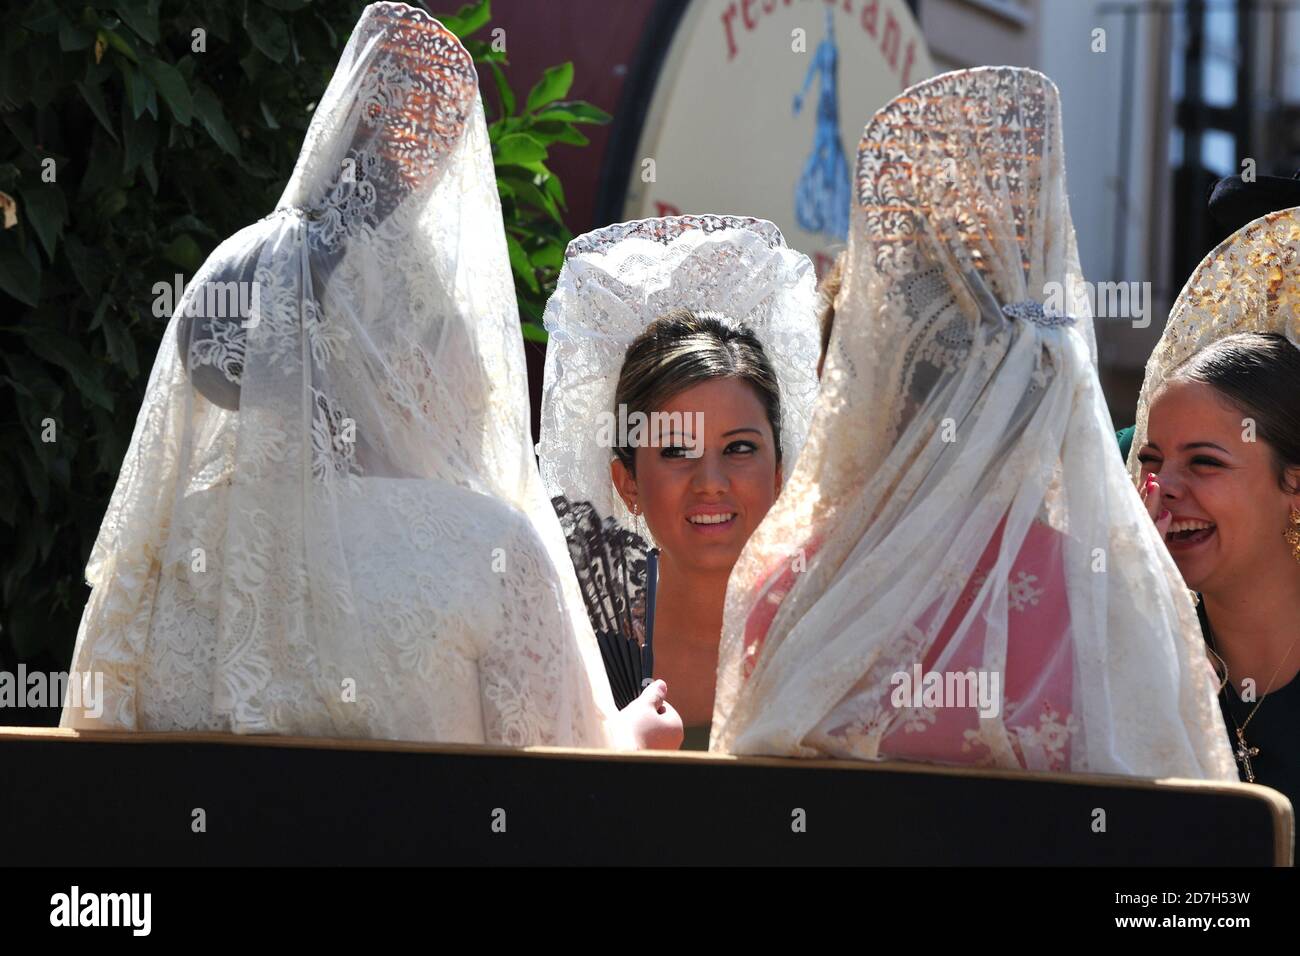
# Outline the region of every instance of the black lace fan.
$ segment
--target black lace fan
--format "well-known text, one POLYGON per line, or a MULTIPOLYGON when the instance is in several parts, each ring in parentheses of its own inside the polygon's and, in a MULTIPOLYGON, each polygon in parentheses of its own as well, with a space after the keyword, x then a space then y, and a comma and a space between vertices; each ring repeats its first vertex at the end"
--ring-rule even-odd
POLYGON ((638 697, 642 689, 653 677, 653 628, 658 552, 637 534, 618 526, 612 518, 603 519, 588 502, 571 502, 561 496, 551 500, 561 524, 617 706, 621 709, 638 697))

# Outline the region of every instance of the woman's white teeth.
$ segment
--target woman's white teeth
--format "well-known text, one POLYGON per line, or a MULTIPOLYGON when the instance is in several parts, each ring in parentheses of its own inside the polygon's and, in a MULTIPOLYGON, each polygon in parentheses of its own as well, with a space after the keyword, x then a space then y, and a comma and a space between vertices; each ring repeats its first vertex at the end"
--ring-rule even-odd
POLYGON ((727 513, 725 514, 714 514, 710 515, 706 514, 694 515, 688 517, 688 521, 695 524, 713 524, 724 523, 731 520, 735 517, 734 513, 727 513))
POLYGON ((1179 521, 1169 527, 1169 533, 1176 533, 1209 529, 1214 527, 1214 523, 1198 520, 1179 521))

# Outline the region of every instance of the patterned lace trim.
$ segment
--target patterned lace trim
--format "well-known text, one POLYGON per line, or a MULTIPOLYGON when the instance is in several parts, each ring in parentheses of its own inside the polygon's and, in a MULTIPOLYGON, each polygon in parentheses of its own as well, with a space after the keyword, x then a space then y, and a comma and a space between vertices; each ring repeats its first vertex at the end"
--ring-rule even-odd
POLYGON ((1300 275, 1295 267, 1300 261, 1300 217, 1295 209, 1271 213, 1244 226, 1209 253, 1196 268, 1173 305, 1166 327, 1148 361, 1136 416, 1136 428, 1129 459, 1129 472, 1136 480, 1142 470, 1137 458, 1146 440, 1150 405, 1155 393, 1175 368, 1195 353, 1230 334, 1249 332, 1281 334, 1300 349, 1300 275))
POLYGON ((759 218, 725 215, 705 214, 645 219, 614 224, 585 234, 572 240, 566 248, 565 259, 580 255, 606 251, 615 244, 629 238, 649 239, 666 245, 685 233, 694 230, 710 233, 726 229, 746 229, 763 237, 771 248, 780 248, 786 245, 783 235, 774 223, 759 218))
POLYGON ((329 171, 330 179, 315 202, 282 206, 306 218, 313 246, 333 249, 345 238, 374 228, 392 209, 378 209, 377 194, 397 198, 395 203, 424 188, 461 138, 478 93, 478 80, 471 56, 447 28, 422 11, 402 4, 378 3, 370 6, 354 34, 353 43, 361 47, 374 41, 376 48, 363 65, 360 81, 344 102, 321 106, 305 138, 303 156, 319 152, 317 147, 344 129, 338 118, 360 117, 341 168, 329 171))

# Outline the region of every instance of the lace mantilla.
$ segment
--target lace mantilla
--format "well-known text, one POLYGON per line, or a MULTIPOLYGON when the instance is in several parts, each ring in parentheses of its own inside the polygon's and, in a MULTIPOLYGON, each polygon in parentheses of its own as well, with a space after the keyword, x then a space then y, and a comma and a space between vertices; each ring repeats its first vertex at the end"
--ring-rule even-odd
POLYGON ((786 247, 778 229, 768 221, 726 216, 688 216, 623 223, 574 239, 544 319, 550 333, 543 390, 539 452, 543 478, 551 495, 590 503, 599 514, 648 535, 625 509, 610 480, 611 448, 600 443, 602 417, 614 413, 614 395, 627 347, 649 323, 677 307, 718 312, 753 331, 763 345, 780 385, 782 404, 782 455, 787 469, 794 463, 804 439, 818 388, 816 369, 820 344, 814 320, 816 296, 814 272, 809 258, 786 247))
POLYGON ((523 349, 489 141, 471 58, 447 30, 418 10, 386 2, 365 9, 313 119, 302 154, 277 212, 222 242, 185 292, 159 350, 132 440, 86 571, 92 586, 75 652, 76 668, 106 674, 106 716, 65 709, 65 726, 143 730, 213 730, 525 745, 611 746, 614 706, 560 532, 532 458, 523 349), (235 295, 240 310, 191 308, 216 288, 235 295))
POLYGON ((906 91, 871 118, 858 152, 858 207, 854 210, 845 275, 808 442, 786 486, 738 559, 728 585, 710 748, 736 753, 934 761, 1004 767, 1231 779, 1232 766, 1191 607, 1172 562, 1113 453, 1113 434, 1098 384, 1087 302, 1063 303, 1069 319, 1042 308, 1050 284, 1068 290, 1083 287, 1066 193, 1059 97, 1049 79, 1028 69, 986 68, 937 76, 906 91))
POLYGON ((1244 226, 1211 251, 1194 270, 1174 304, 1164 331, 1148 361, 1138 404, 1136 427, 1128 461, 1130 475, 1139 481, 1142 469, 1138 457, 1146 441, 1150 404, 1156 392, 1176 367, 1201 349, 1226 336, 1241 332, 1279 333, 1300 349, 1300 208, 1270 213, 1244 226))
POLYGON ((743 229, 764 237, 772 249, 786 246, 783 235, 774 223, 756 218, 726 215, 705 214, 636 220, 615 224, 589 232, 570 241, 566 249, 565 258, 606 250, 615 244, 629 238, 645 238, 667 245, 685 231, 696 229, 709 234, 724 229, 743 229))
POLYGON ((330 249, 358 230, 376 228, 409 194, 425 187, 458 141, 478 99, 477 74, 471 57, 453 34, 425 12, 402 4, 380 3, 371 5, 355 31, 357 62, 351 66, 358 78, 337 96, 328 90, 317 108, 300 158, 280 205, 308 209, 313 242, 330 249))
MULTIPOLYGON (((311 248, 335 254, 350 237, 370 237, 405 204, 409 213, 415 193, 427 188, 459 140, 477 101, 477 75, 471 58, 452 33, 423 11, 401 4, 381 3, 370 6, 355 33, 358 62, 351 66, 361 77, 341 94, 327 91, 315 114, 298 163, 278 208, 256 225, 273 224, 287 216, 302 222, 311 248), (347 142, 341 153, 334 146, 347 142)), ((232 410, 238 406, 248 323, 261 317, 200 309, 178 328, 193 367, 207 367, 221 376, 200 373, 198 381, 212 400, 232 410)), ((287 310, 281 289, 262 287, 276 278, 261 270, 255 277, 235 276, 211 269, 193 283, 210 288, 257 284, 258 291, 275 299, 267 313, 277 320, 282 344, 306 331, 317 361, 329 335, 321 323, 318 302, 307 298, 299 315, 287 310)), ((331 271, 335 263, 325 256, 317 260, 322 271, 331 271)))

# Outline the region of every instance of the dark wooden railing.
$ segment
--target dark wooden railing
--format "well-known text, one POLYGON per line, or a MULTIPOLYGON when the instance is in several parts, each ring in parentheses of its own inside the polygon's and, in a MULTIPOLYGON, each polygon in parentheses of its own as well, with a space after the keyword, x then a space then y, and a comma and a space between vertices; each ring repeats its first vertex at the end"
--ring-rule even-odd
POLYGON ((520 750, 368 741, 202 734, 137 734, 0 727, 0 844, 7 865, 454 864, 1291 865, 1294 819, 1289 801, 1273 790, 1244 784, 1149 780, 1097 775, 1020 773, 908 764, 732 757, 695 753, 520 750))

